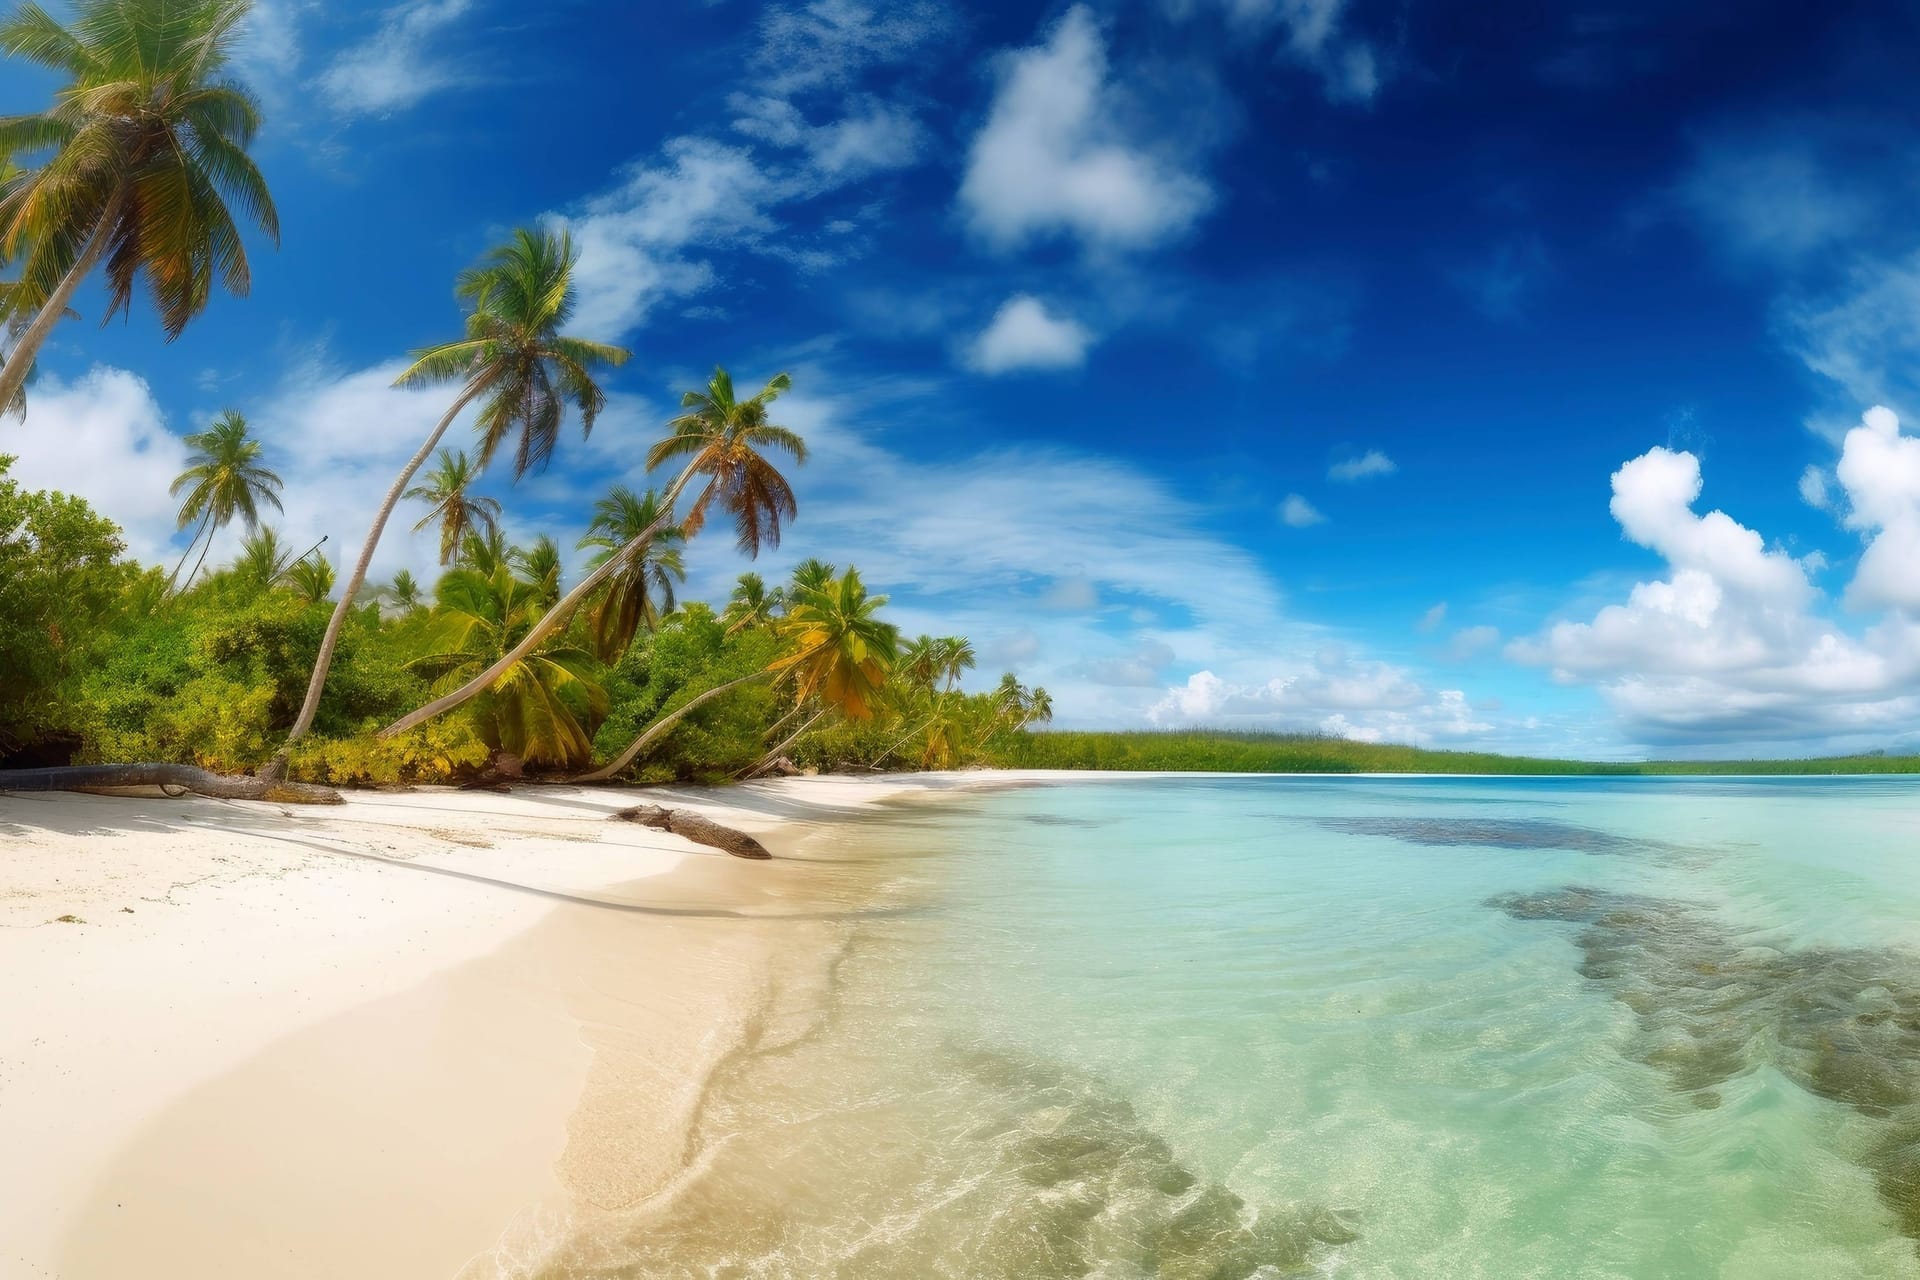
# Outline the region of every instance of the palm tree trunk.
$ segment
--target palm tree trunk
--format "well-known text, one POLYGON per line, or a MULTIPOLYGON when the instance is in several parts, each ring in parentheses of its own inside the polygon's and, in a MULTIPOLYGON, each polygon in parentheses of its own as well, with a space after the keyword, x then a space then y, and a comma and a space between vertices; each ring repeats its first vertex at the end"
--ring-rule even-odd
MULTIPOLYGON (((199 543, 202 536, 206 533, 213 516, 211 505, 203 517, 202 524, 193 539, 183 553, 167 583, 167 591, 171 592, 180 572, 188 557, 199 543)), ((196 563, 195 574, 199 571, 200 564, 196 563)), ((201 564, 205 555, 203 551, 201 564)), ((187 580, 191 582, 191 577, 187 580)))
POLYGON ((276 778, 283 776, 292 747, 309 729, 314 719, 341 631, 366 576, 386 524, 417 470, 427 459, 453 421, 484 388, 471 380, 396 478, 374 518, 359 557, 343 589, 323 637, 303 704, 284 744, 261 775, 276 778))
POLYGON ((810 730, 831 709, 823 707, 790 736, 771 750, 757 763, 741 775, 744 780, 756 777, 781 757, 784 753, 788 749, 810 730))
POLYGON ((111 228, 118 220, 127 200, 126 187, 117 188, 90 236, 86 247, 49 297, 0 368, 0 406, 10 405, 23 387, 41 349, 56 323, 65 314, 80 283, 97 265, 109 245, 111 228))
POLYGON ((610 780, 629 767, 644 750, 689 713, 709 701, 737 687, 769 675, 770 671, 762 670, 726 682, 691 699, 680 707, 656 720, 643 732, 613 761, 603 768, 570 780, 575 783, 592 783, 610 780))
POLYGON ((794 706, 786 713, 781 716, 766 732, 765 737, 770 738, 785 728, 787 724, 804 711, 808 704, 806 700, 796 701, 794 706))
POLYGON ((194 569, 185 582, 190 585, 203 566, 211 547, 212 536, 211 532, 202 546, 201 552, 194 569))
POLYGON ((667 491, 662 504, 663 514, 581 581, 545 613, 526 635, 505 655, 457 689, 430 702, 380 730, 375 737, 385 739, 415 727, 459 705, 491 686, 508 669, 534 651, 546 638, 565 624, 577 607, 618 571, 621 565, 671 523, 673 506, 693 473, 690 465, 667 491))

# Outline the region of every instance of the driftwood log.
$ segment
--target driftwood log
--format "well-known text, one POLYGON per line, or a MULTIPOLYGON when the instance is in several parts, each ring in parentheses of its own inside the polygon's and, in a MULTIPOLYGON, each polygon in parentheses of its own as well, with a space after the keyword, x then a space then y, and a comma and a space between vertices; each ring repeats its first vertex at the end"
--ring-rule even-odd
POLYGON ((772 859, 771 853, 750 835, 693 813, 659 806, 636 806, 621 810, 612 815, 613 820, 633 822, 655 829, 671 832, 694 842, 720 849, 736 857, 760 860, 772 859))
POLYGON ((0 792, 94 791, 147 786, 173 787, 209 797, 309 804, 343 804, 342 796, 331 787, 250 777, 222 775, 185 765, 137 763, 55 767, 19 770, 0 770, 0 792))

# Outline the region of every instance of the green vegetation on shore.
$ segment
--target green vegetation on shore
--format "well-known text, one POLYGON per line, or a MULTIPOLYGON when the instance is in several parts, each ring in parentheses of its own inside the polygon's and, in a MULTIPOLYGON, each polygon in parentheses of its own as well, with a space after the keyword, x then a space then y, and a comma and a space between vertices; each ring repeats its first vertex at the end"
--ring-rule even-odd
POLYGON ((985 756, 996 767, 1031 769, 1275 773, 1397 773, 1559 775, 1740 775, 1895 774, 1920 773, 1920 756, 1866 755, 1810 759, 1616 762, 1588 762, 1418 748, 1404 745, 1367 743, 1319 735, 1195 730, 1118 732, 1046 731, 999 738, 990 743, 985 756))

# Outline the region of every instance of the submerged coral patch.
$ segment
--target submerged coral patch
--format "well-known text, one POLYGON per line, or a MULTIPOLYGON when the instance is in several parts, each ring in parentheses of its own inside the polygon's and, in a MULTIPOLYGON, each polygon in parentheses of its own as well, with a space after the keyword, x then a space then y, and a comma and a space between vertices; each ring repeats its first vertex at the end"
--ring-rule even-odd
POLYGON ((1605 985, 1636 1015, 1637 1031, 1628 1053, 1659 1071, 1703 1108, 1721 1104, 1717 1085, 1767 1065, 1808 1091, 1884 1123, 1884 1134, 1864 1158, 1903 1234, 1920 1241, 1920 958, 1892 949, 1840 948, 1787 949, 1747 941, 1690 903, 1576 887, 1546 893, 1502 895, 1490 903, 1523 920, 1556 920, 1581 924, 1582 975, 1605 985))
POLYGON ((1638 841, 1593 828, 1544 819, 1445 818, 1427 817, 1329 817, 1317 819, 1320 826, 1343 834, 1386 837, 1420 845, 1443 847, 1469 846, 1522 849, 1553 849, 1595 854, 1623 854, 1660 846, 1638 841))

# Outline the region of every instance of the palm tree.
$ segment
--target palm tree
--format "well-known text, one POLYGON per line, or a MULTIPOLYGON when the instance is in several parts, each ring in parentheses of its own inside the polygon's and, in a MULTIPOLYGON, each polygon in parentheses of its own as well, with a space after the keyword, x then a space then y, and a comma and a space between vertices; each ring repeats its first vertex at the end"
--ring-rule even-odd
POLYGON ((293 564, 285 572, 287 583, 298 597, 310 605, 327 599, 333 587, 335 575, 332 565, 316 551, 293 564))
POLYGON ((706 476, 706 483, 681 527, 689 538, 702 526, 709 508, 716 502, 734 518, 738 547, 752 557, 762 548, 778 546, 781 520, 794 516, 797 506, 790 486, 762 451, 780 450, 804 463, 807 449, 797 433, 767 421, 767 406, 792 384, 788 374, 779 374, 754 396, 744 401, 736 399, 730 374, 718 367, 705 390, 685 392, 681 403, 686 411, 669 423, 669 435, 651 449, 646 462, 650 470, 674 458, 686 457, 685 467, 659 499, 663 514, 578 583, 493 667, 378 732, 384 738, 424 722, 482 691, 510 662, 519 660, 571 617, 573 612, 669 523, 678 498, 696 476, 706 476))
POLYGON ((385 599, 404 615, 410 615, 422 607, 421 600, 422 588, 409 570, 401 569, 396 572, 391 582, 381 592, 385 599))
POLYGON ((533 586, 535 600, 543 611, 558 599, 562 568, 561 557, 557 545, 551 536, 543 534, 537 537, 532 547, 527 549, 513 548, 509 554, 509 559, 526 577, 533 586))
MULTIPOLYGON (((578 409, 584 433, 590 431, 607 398, 594 379, 595 372, 624 364, 631 354, 626 349, 561 335, 576 302, 572 274, 578 256, 568 234, 522 229, 458 279, 456 293, 469 307, 465 338, 421 351, 395 385, 412 386, 460 380, 460 388, 448 410, 395 480, 375 516, 364 545, 322 641, 303 705, 284 745, 267 770, 270 777, 283 775, 290 748, 311 726, 351 600, 364 580, 387 520, 412 479, 456 417, 471 404, 480 403, 476 424, 481 435, 480 466, 484 468, 506 436, 519 431, 515 478, 550 459, 567 407, 578 409)), ((466 697, 490 685, 506 669, 503 665, 461 692, 466 697)))
MULTIPOLYGON (((622 562, 590 617, 594 650, 603 663, 618 660, 643 625, 651 633, 675 606, 675 583, 686 579, 680 544, 684 542, 683 533, 669 522, 622 562)), ((596 566, 613 557, 633 539, 671 513, 663 512, 657 491, 650 489, 641 497, 627 486, 617 485, 595 505, 594 516, 578 546, 601 548, 589 564, 596 566)))
POLYGON ((267 186, 246 151, 260 124, 256 100, 224 73, 252 0, 79 0, 66 28, 31 0, 0 23, 0 52, 23 57, 66 78, 51 107, 40 114, 0 118, 0 154, 52 153, 41 166, 18 174, 0 189, 0 249, 22 258, 16 305, 37 311, 0 369, 0 405, 12 403, 52 329, 83 279, 104 261, 108 294, 104 319, 130 310, 135 283, 143 273, 167 338, 175 339, 208 303, 216 275, 227 292, 243 297, 250 288, 250 268, 234 215, 235 208, 278 244, 279 220, 267 186))
POLYGON ((270 526, 263 526, 243 538, 240 553, 231 568, 241 583, 262 591, 271 586, 288 568, 292 552, 282 543, 276 530, 270 526))
MULTIPOLYGON (((594 679, 589 655, 575 648, 544 649, 514 663, 473 705, 475 726, 483 742, 493 750, 510 752, 528 763, 572 767, 584 764, 591 756, 590 730, 580 722, 582 712, 591 719, 605 714, 607 701, 604 689, 594 679)), ((457 681, 474 668, 486 666, 507 649, 517 631, 538 618, 542 610, 535 596, 536 587, 502 563, 489 573, 458 567, 444 576, 436 588, 434 650, 409 665, 418 672, 439 682, 457 681)))
POLYGON ((471 531, 496 530, 501 511, 501 504, 491 497, 473 496, 470 491, 482 473, 465 452, 443 449, 439 450, 436 467, 429 473, 425 484, 410 488, 402 495, 404 499, 426 501, 431 509, 412 529, 417 533, 438 521, 440 532, 439 563, 444 566, 452 562, 466 534, 471 531))
POLYGON ((798 596, 823 589, 831 584, 836 578, 837 570, 834 565, 816 558, 809 558, 796 565, 790 577, 792 594, 798 596))
POLYGON ((1029 691, 1022 715, 1015 727, 1022 730, 1030 723, 1046 723, 1052 721, 1053 709, 1050 694, 1042 687, 1036 686, 1029 691))
POLYGON ((178 527, 184 530, 198 518, 200 525, 168 581, 170 589, 189 555, 204 536, 207 541, 188 583, 198 574, 214 535, 238 516, 250 532, 257 527, 262 503, 283 511, 278 492, 284 485, 279 475, 259 464, 263 446, 250 436, 247 420, 237 411, 227 410, 204 431, 186 436, 186 442, 193 450, 186 469, 174 480, 169 494, 188 491, 179 512, 178 527))
POLYGON ((898 630, 876 618, 888 597, 868 595, 856 569, 850 568, 840 578, 797 599, 778 627, 789 649, 768 667, 773 673, 794 678, 796 709, 817 698, 821 705, 817 711, 744 773, 751 778, 770 766, 829 712, 836 711, 855 721, 872 718, 882 688, 898 660, 898 630))
POLYGON ((786 592, 779 588, 768 589, 761 575, 751 572, 740 574, 722 617, 728 636, 743 630, 771 626, 784 605, 786 592))
POLYGON ((455 561, 459 567, 473 569, 486 576, 502 565, 510 565, 515 555, 515 549, 510 546, 504 532, 496 526, 482 531, 468 532, 463 539, 455 561))
POLYGON ((841 578, 795 603, 779 626, 790 649, 772 664, 773 671, 791 673, 799 699, 818 696, 831 708, 855 720, 870 719, 880 690, 898 660, 898 631, 875 616, 889 597, 868 595, 857 569, 849 568, 841 578))
POLYGON ((963 637, 943 637, 935 641, 934 649, 938 675, 944 679, 946 692, 951 692, 965 671, 973 669, 977 663, 977 656, 969 640, 963 637))
POLYGON ((937 681, 941 667, 938 643, 933 636, 922 634, 907 644, 900 660, 899 672, 914 687, 930 691, 937 681))

